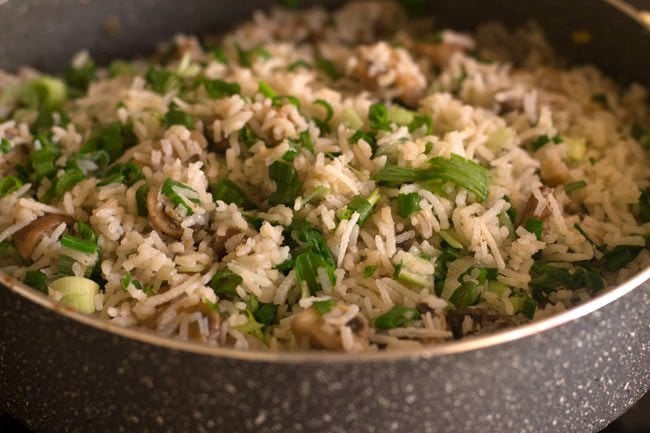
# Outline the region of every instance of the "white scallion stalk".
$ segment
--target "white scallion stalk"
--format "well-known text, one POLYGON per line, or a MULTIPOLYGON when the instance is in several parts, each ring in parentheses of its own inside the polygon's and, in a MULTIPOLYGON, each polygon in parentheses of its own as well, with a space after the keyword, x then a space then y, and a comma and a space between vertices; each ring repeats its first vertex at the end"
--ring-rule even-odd
POLYGON ((389 121, 393 122, 401 126, 408 126, 413 120, 415 116, 413 112, 397 106, 391 106, 387 108, 387 113, 389 121))
POLYGON ((443 240, 444 240, 452 247, 457 249, 461 249, 464 248, 463 244, 459 241, 453 229, 449 229, 451 230, 444 230, 439 232, 439 233, 443 240))
POLYGON ((449 300, 456 290, 461 284, 459 280, 460 276, 473 266, 475 262, 473 258, 468 256, 464 256, 449 264, 448 270, 441 296, 443 300, 449 300))
POLYGON ((49 285, 49 289, 60 296, 60 302, 82 313, 91 314, 95 312, 95 296, 99 291, 99 285, 95 282, 87 278, 72 276, 57 279, 49 285))
POLYGON ((351 108, 345 108, 340 114, 339 118, 341 123, 346 124, 349 128, 354 129, 360 129, 363 125, 363 121, 359 115, 351 108))

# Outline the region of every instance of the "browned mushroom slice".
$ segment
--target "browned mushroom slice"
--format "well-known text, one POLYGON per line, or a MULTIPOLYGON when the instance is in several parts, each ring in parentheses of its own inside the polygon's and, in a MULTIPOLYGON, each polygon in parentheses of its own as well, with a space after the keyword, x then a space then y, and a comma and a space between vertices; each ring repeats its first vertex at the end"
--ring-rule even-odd
POLYGON ((49 233, 62 223, 65 223, 69 226, 74 223, 74 219, 70 215, 50 214, 38 218, 22 229, 14 234, 13 239, 17 250, 21 257, 26 260, 30 258, 35 249, 45 234, 49 233))
POLYGON ((553 187, 567 183, 570 178, 569 170, 564 162, 560 158, 555 155, 546 155, 540 159, 540 173, 541 177, 546 184, 553 187))
POLYGON ((180 224, 171 218, 168 214, 164 212, 163 206, 159 196, 159 188, 154 188, 149 191, 146 202, 149 216, 152 226, 157 230, 163 233, 176 238, 180 238, 183 234, 183 230, 180 224))
MULTIPOLYGON (((312 347, 331 350, 343 350, 343 345, 342 337, 339 332, 333 328, 327 330, 324 326, 324 321, 321 315, 312 306, 296 315, 291 322, 291 330, 298 340, 308 337, 312 347)), ((367 343, 369 326, 367 320, 360 314, 359 314, 345 324, 352 330, 355 340, 365 346, 367 343)))
POLYGON ((204 342, 218 333, 221 325, 221 316, 217 310, 209 305, 202 303, 197 310, 203 314, 208 320, 208 335, 206 336, 201 333, 198 325, 195 321, 190 327, 188 331, 188 335, 190 339, 204 342))
POLYGON ((471 307, 459 310, 454 309, 448 312, 446 318, 450 329, 455 339, 459 339, 471 334, 484 333, 513 326, 516 324, 511 318, 503 315, 493 310, 482 308, 471 307), (470 330, 464 330, 464 323, 467 318, 472 319, 472 325, 470 330))
MULTIPOLYGON (((517 227, 521 225, 526 222, 529 218, 533 217, 543 219, 550 215, 550 210, 546 205, 540 212, 537 209, 539 201, 532 192, 522 212, 518 216, 516 223, 517 227)), ((545 197, 552 193, 553 189, 545 185, 540 186, 540 191, 544 197, 545 197)))
POLYGON ((414 48, 415 52, 422 56, 429 58, 433 63, 439 66, 445 66, 454 53, 465 50, 463 46, 456 44, 440 42, 433 42, 429 43, 417 43, 414 48))

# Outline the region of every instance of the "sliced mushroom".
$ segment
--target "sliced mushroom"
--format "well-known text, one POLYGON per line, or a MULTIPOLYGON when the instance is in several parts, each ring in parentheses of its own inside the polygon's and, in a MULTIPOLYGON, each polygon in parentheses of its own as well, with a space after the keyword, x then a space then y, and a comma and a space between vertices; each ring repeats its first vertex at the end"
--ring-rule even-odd
MULTIPOLYGON (((543 219, 549 216, 551 212, 549 208, 546 206, 540 211, 537 210, 538 205, 539 201, 534 194, 531 194, 522 212, 518 216, 516 223, 517 227, 525 223, 529 218, 533 217, 543 219)), ((552 189, 545 185, 540 186, 540 191, 544 197, 545 197, 552 193, 552 189)))
POLYGON ((49 233, 62 223, 65 223, 69 226, 74 224, 74 218, 68 215, 54 214, 50 214, 38 218, 14 234, 13 239, 17 250, 21 257, 26 260, 30 258, 39 243, 45 234, 49 233))
POLYGON ((441 42, 433 42, 429 43, 417 43, 414 48, 416 53, 428 58, 436 65, 441 66, 445 66, 454 53, 465 50, 463 46, 457 44, 441 42))
POLYGON ((180 238, 183 234, 183 230, 180 224, 171 218, 168 214, 164 212, 163 205, 159 198, 159 188, 153 188, 148 192, 146 203, 149 216, 151 223, 155 229, 163 233, 176 238, 180 238))
POLYGON ((540 160, 540 175, 546 184, 553 187, 567 183, 570 178, 569 170, 565 163, 555 154, 546 154, 540 160))
POLYGON ((446 318, 450 329, 455 339, 460 339, 467 335, 479 333, 485 333, 509 327, 514 326, 515 322, 509 317, 503 315, 493 310, 482 308, 471 307, 459 310, 453 309, 448 312, 446 318), (463 325, 467 318, 472 319, 473 323, 472 329, 466 332, 463 325))
POLYGON ((201 333, 198 325, 195 321, 189 329, 188 334, 190 339, 202 341, 204 342, 214 336, 218 333, 221 325, 221 317, 218 311, 212 307, 206 304, 202 304, 198 307, 198 311, 202 313, 208 320, 208 335, 206 336, 201 333))
MULTIPOLYGON (((342 338, 338 330, 333 327, 326 327, 322 316, 312 306, 296 315, 291 322, 291 330, 298 340, 308 338, 313 347, 332 350, 343 350, 343 345, 342 338)), ((369 327, 367 321, 363 315, 359 314, 345 324, 350 327, 357 342, 364 346, 367 344, 369 327)))

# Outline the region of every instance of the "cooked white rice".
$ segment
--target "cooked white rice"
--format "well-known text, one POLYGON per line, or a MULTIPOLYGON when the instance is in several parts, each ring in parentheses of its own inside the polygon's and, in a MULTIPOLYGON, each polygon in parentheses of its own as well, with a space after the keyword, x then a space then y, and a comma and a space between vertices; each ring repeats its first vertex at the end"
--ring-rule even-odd
POLYGON ((88 52, 76 55, 66 76, 68 96, 61 102, 55 91, 60 82, 25 67, 16 74, 0 72, 0 174, 0 213, 1 269, 70 304, 68 293, 50 286, 63 275, 87 276, 100 283, 100 291, 90 293, 90 312, 121 326, 147 328, 166 336, 243 349, 284 350, 323 349, 353 351, 388 349, 430 344, 529 321, 562 311, 649 266, 650 202, 648 154, 650 119, 645 88, 634 84, 622 89, 592 66, 561 68, 537 27, 530 25, 514 33, 490 23, 471 36, 413 21, 394 3, 354 2, 334 12, 322 10, 255 12, 253 19, 224 36, 202 44, 194 37, 179 35, 154 58, 97 68, 86 90, 83 73, 94 70, 88 52), (109 151, 112 165, 135 163, 135 177, 107 179, 99 161, 87 155, 90 148, 109 151), (387 166, 429 175, 410 181, 380 182, 387 166), (238 204, 212 187, 224 178, 237 185, 248 203, 238 204), (85 238, 98 249, 88 253, 60 243, 63 236, 85 238), (54 149, 49 170, 34 154, 44 147, 54 149), (456 177, 441 175, 451 157, 462 162, 456 177), (485 198, 470 186, 489 171, 485 198), (145 186, 161 206, 147 207, 145 186), (47 229, 37 224, 50 215, 60 215, 47 229), (84 174, 73 182, 62 181, 75 168, 84 174), (274 180, 268 170, 272 165, 286 170, 274 180), (112 123, 118 131, 117 139, 104 129, 112 123), (170 190, 158 192, 170 179, 177 182, 170 190), (355 212, 359 203, 371 208, 371 213, 355 212), (95 239, 74 220, 93 228, 95 239), (379 121, 387 108, 388 127, 379 121), (111 151, 115 140, 125 148, 111 151))

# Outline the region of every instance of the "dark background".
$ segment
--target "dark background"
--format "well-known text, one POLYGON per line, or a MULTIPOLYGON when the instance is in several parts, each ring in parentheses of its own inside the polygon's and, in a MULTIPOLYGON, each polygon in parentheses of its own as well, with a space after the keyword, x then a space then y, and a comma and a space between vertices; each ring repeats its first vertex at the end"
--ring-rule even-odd
MULTIPOLYGON (((600 433, 650 433, 650 391, 644 398, 626 413, 600 433)), ((34 433, 24 427, 10 416, 4 413, 0 410, 0 433, 34 433)), ((628 3, 632 4, 640 8, 644 8, 650 11, 650 0, 628 0, 628 3)))

